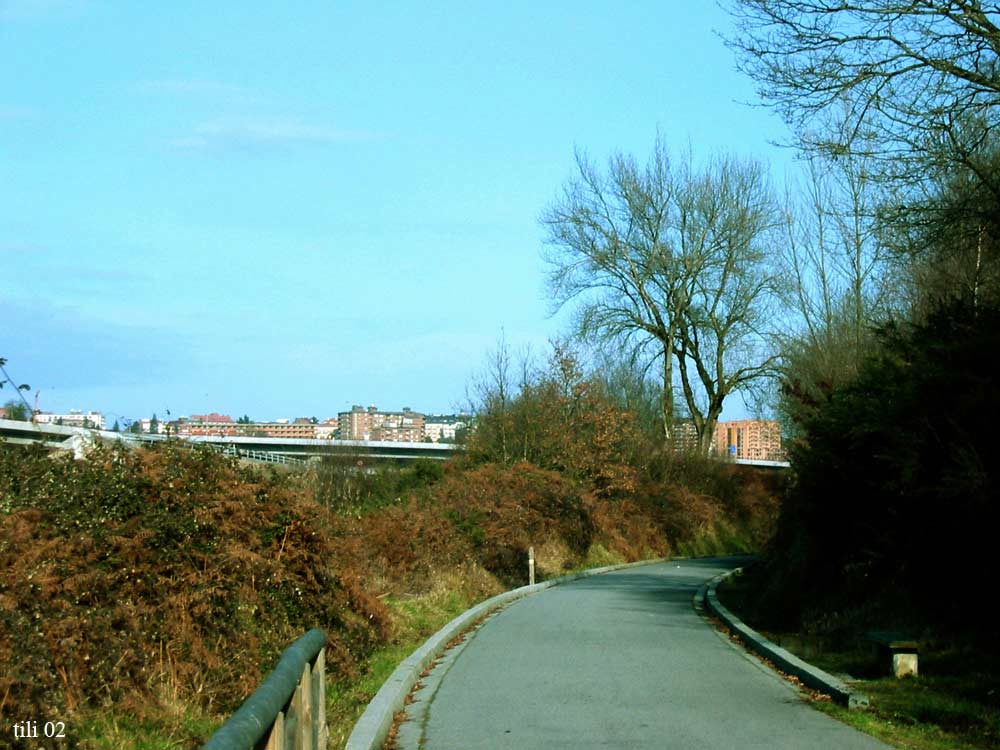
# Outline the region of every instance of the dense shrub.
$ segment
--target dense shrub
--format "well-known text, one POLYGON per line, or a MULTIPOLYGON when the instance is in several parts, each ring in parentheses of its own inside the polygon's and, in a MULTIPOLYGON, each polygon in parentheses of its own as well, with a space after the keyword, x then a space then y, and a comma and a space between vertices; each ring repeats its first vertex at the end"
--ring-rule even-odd
POLYGON ((360 655, 383 637, 387 615, 379 602, 365 593, 336 539, 345 532, 314 502, 211 452, 168 448, 135 452, 122 448, 95 447, 87 461, 51 458, 39 450, 1 447, 0 455, 0 561, 0 709, 5 715, 44 716, 90 703, 141 706, 164 681, 189 700, 221 710, 231 709, 262 676, 261 667, 272 662, 285 646, 309 627, 324 626, 333 635, 330 656, 335 668, 350 669, 360 655))
POLYGON ((805 426, 805 436, 791 451, 797 482, 783 513, 767 577, 771 584, 762 603, 796 624, 811 611, 828 613, 838 609, 868 610, 870 618, 926 616, 940 623, 959 625, 962 611, 953 604, 986 588, 998 516, 996 464, 989 459, 1000 414, 1000 388, 996 376, 1000 344, 1000 310, 953 301, 916 326, 888 326, 879 332, 880 351, 864 363, 856 380, 833 391, 805 426), (882 601, 882 612, 870 606, 882 601))

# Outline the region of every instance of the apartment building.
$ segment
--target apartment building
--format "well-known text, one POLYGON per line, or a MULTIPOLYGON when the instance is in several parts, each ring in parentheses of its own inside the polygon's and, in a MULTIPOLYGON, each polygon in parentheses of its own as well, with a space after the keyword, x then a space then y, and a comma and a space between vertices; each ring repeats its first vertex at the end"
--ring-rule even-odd
POLYGON ((424 437, 425 416, 406 407, 400 412, 381 412, 373 405, 366 409, 359 405, 354 405, 350 412, 342 412, 338 414, 340 438, 347 440, 408 442, 421 442, 424 437))
POLYGON ((339 434, 339 420, 335 416, 326 420, 322 421, 315 425, 315 437, 318 439, 336 439, 339 434))
POLYGON ((674 421, 670 437, 673 451, 677 453, 694 453, 698 451, 698 441, 696 428, 694 422, 689 419, 679 419, 674 421))
POLYGON ((421 442, 424 437, 425 415, 414 412, 408 407, 404 407, 402 412, 379 412, 376 417, 371 439, 375 441, 406 442, 421 442))
POLYGON ((302 417, 291 420, 283 419, 270 422, 258 422, 247 425, 240 425, 248 430, 245 434, 251 434, 262 437, 294 439, 315 439, 317 436, 316 432, 317 424, 313 418, 302 417))
POLYGON ((458 430, 466 427, 470 419, 467 415, 429 415, 425 417, 424 430, 424 438, 436 443, 443 442, 454 442, 458 430))
POLYGON ((782 447, 780 426, 778 422, 771 420, 748 419, 723 422, 717 423, 713 443, 713 450, 718 455, 738 459, 765 460, 775 461, 787 459, 782 447))
MULTIPOLYGON (((203 415, 194 415, 178 420, 176 425, 177 435, 186 436, 207 436, 230 437, 240 434, 238 428, 242 426, 237 424, 230 416, 214 413, 203 415)), ((173 432, 173 425, 170 430, 173 432)))
POLYGON ((40 412, 35 414, 35 421, 40 424, 51 424, 72 427, 81 427, 105 430, 105 421, 102 413, 93 411, 83 412, 79 410, 71 410, 67 413, 59 414, 40 412))
POLYGON ((342 412, 338 413, 339 437, 344 440, 370 440, 372 425, 372 416, 377 410, 375 405, 366 410, 362 405, 353 405, 350 412, 342 412))

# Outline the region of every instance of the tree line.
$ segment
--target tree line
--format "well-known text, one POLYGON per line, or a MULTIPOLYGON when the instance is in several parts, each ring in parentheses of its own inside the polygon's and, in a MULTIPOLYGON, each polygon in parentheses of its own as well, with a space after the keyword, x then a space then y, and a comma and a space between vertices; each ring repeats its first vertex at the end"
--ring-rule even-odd
POLYGON ((762 97, 789 123, 809 171, 803 200, 808 218, 782 248, 793 285, 797 326, 779 340, 782 365, 776 400, 795 437, 791 457, 795 475, 769 559, 760 605, 782 615, 787 625, 824 621, 929 622, 967 632, 973 629, 950 604, 986 586, 991 531, 998 522, 996 469, 990 459, 992 428, 1000 414, 1000 394, 995 377, 1000 341, 1000 145, 995 134, 1000 103, 1000 7, 975 0, 858 1, 730 0, 738 28, 729 41, 762 97))
MULTIPOLYGON (((939 551, 984 571, 989 567, 978 551, 991 547, 979 532, 997 522, 995 470, 988 458, 990 427, 1000 417, 995 379, 1000 297, 1000 145, 996 133, 1000 100, 1000 7, 972 0, 857 0, 727 0, 735 24, 728 40, 742 70, 755 79, 762 101, 785 118, 802 169, 778 191, 762 162, 721 153, 699 164, 691 155, 677 157, 659 137, 646 160, 618 152, 601 165, 579 150, 574 173, 542 215, 552 307, 573 310, 572 344, 588 353, 568 357, 566 341, 555 345, 549 367, 536 370, 500 346, 477 385, 479 428, 473 443, 501 461, 532 460, 557 464, 560 449, 584 473, 585 454, 599 444, 598 415, 610 404, 634 417, 628 427, 655 439, 664 455, 677 445, 681 418, 695 427, 698 453, 707 452, 726 399, 736 393, 777 413, 789 438, 796 481, 785 506, 774 551, 772 602, 799 616, 832 590, 849 597, 895 580, 905 591, 925 593, 927 609, 942 576, 925 563, 928 552, 939 551), (575 447, 557 445, 571 428, 584 436, 575 447)), ((611 465, 636 464, 623 445, 607 443, 611 465)))

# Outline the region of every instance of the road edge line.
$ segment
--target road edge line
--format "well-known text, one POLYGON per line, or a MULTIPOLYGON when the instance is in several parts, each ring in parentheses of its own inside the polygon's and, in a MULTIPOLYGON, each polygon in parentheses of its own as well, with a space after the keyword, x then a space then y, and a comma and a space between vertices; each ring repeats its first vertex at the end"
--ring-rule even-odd
POLYGON ((404 709, 406 698, 427 666, 443 651, 448 643, 477 619, 497 607, 557 585, 609 572, 687 558, 657 558, 635 562, 599 567, 573 573, 505 592, 486 600, 457 616, 427 640, 396 668, 369 703, 362 715, 356 723, 345 745, 345 750, 380 750, 387 736, 395 713, 404 709))
POLYGON ((771 662, 784 672, 795 677, 808 687, 830 696, 835 702, 850 709, 867 707, 870 699, 864 694, 853 690, 841 680, 806 662, 763 636, 738 618, 719 601, 716 592, 718 585, 728 577, 740 572, 743 568, 736 568, 713 578, 699 589, 695 599, 697 607, 699 598, 709 612, 716 616, 728 630, 732 633, 748 648, 771 662))

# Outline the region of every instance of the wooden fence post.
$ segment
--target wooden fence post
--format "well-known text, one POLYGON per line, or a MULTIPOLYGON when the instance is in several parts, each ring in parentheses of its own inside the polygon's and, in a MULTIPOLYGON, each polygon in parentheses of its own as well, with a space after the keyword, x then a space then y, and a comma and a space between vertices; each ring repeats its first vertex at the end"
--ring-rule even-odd
POLYGON ((313 743, 313 704, 312 677, 309 663, 304 666, 297 693, 299 693, 299 712, 297 729, 296 750, 314 750, 313 743))
POLYGON ((276 717, 266 746, 266 750, 287 750, 285 740, 284 717, 284 712, 279 712, 276 717))
POLYGON ((329 732, 327 723, 325 693, 325 647, 318 652, 313 671, 313 680, 316 698, 316 726, 317 730, 315 750, 327 750, 328 744, 329 732))

